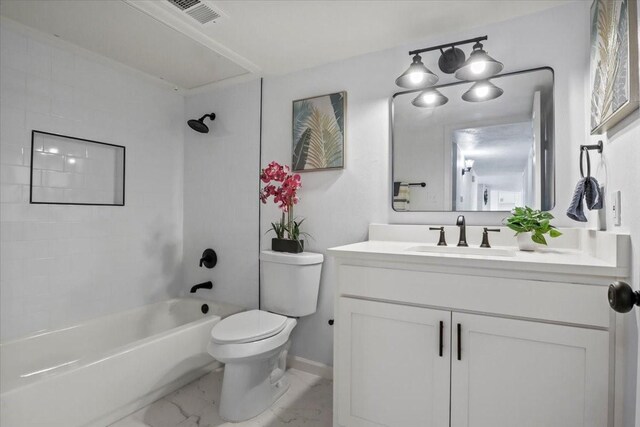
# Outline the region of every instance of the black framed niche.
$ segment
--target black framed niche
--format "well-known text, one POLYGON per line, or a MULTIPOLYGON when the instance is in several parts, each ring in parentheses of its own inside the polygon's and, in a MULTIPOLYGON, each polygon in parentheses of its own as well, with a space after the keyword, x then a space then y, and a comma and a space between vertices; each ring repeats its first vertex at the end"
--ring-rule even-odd
POLYGON ((63 135, 33 130, 31 139, 30 204, 94 205, 109 206, 125 206, 125 170, 126 148, 123 146, 63 135))

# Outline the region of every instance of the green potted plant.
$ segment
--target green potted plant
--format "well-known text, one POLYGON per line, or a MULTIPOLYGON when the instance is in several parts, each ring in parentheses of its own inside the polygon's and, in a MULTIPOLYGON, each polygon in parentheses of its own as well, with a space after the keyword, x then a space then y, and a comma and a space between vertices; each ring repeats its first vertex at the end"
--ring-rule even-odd
POLYGON ((269 231, 275 231, 276 237, 272 239, 272 250, 282 252, 299 253, 304 251, 304 241, 300 237, 307 234, 300 231, 300 225, 304 220, 298 222, 294 220, 293 211, 293 207, 299 200, 297 196, 297 191, 301 186, 300 174, 291 174, 289 166, 283 166, 274 161, 261 171, 260 178, 262 182, 266 184, 260 192, 260 200, 266 204, 269 198, 273 196, 273 201, 277 204, 282 213, 281 220, 279 223, 271 223, 272 227, 269 231))
POLYGON ((525 251, 532 251, 536 249, 537 245, 548 245, 544 235, 547 234, 552 238, 558 237, 563 234, 557 228, 550 224, 550 221, 555 218, 548 212, 544 212, 530 208, 531 207, 517 207, 512 211, 512 215, 506 219, 506 226, 515 231, 519 249, 525 251))

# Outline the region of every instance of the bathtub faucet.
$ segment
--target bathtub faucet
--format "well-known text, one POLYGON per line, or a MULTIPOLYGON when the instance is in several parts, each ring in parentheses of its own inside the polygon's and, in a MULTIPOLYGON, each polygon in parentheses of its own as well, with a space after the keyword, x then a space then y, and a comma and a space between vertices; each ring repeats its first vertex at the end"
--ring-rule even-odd
POLYGON ((190 293, 194 293, 199 289, 212 289, 213 287, 213 283, 210 281, 206 281, 208 282, 203 282, 195 285, 191 288, 190 293))

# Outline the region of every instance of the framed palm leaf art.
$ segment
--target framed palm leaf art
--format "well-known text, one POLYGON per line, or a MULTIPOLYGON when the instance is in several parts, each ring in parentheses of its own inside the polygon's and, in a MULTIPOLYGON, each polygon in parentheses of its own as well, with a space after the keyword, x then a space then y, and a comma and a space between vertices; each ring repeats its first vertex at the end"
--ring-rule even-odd
POLYGON ((345 143, 346 91, 293 101, 292 150, 292 171, 305 171, 335 169, 344 168, 344 151, 345 143))
POLYGON ((600 134, 608 130, 639 107, 638 40, 637 0, 594 0, 591 7, 591 46, 590 69, 591 104, 591 135, 600 134))

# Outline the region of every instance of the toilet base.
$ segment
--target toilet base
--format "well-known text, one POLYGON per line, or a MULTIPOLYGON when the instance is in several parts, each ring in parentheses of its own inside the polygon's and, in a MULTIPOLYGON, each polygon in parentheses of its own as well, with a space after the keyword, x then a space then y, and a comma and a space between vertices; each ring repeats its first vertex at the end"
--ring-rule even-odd
POLYGON ((243 421, 255 417, 266 410, 288 390, 290 383, 284 376, 289 342, 280 351, 265 358, 257 359, 247 359, 240 361, 225 364, 219 411, 220 416, 227 421, 236 422, 243 421))

